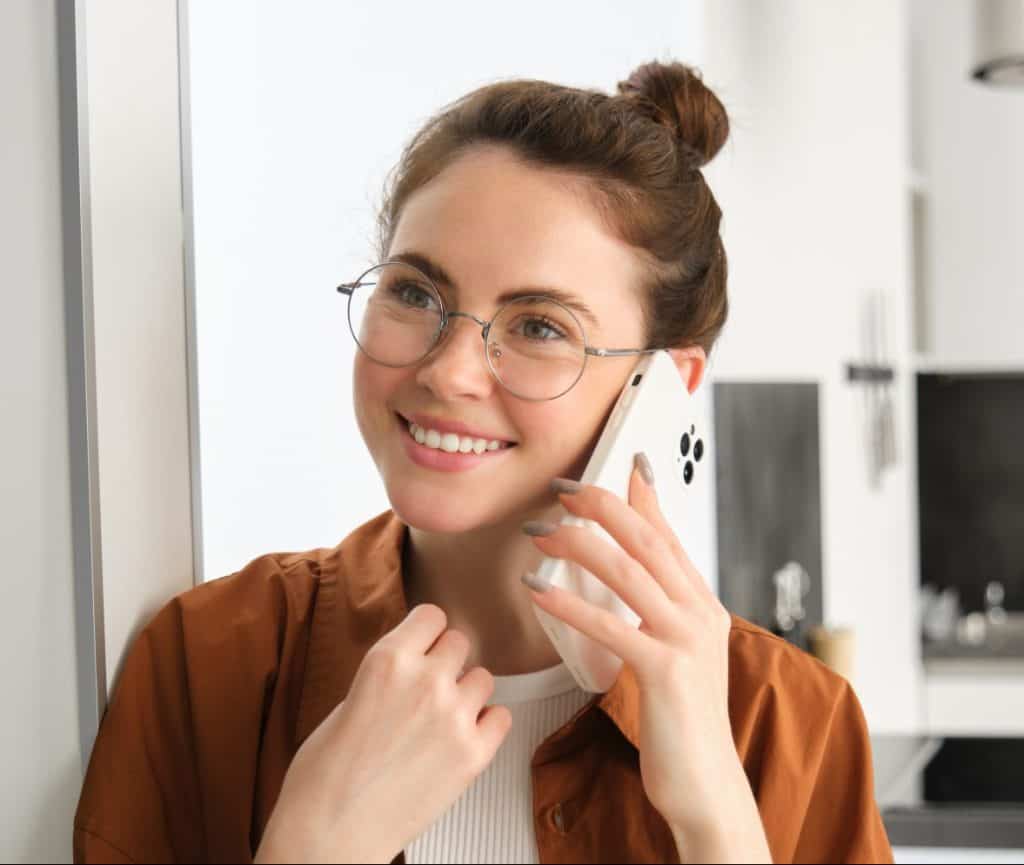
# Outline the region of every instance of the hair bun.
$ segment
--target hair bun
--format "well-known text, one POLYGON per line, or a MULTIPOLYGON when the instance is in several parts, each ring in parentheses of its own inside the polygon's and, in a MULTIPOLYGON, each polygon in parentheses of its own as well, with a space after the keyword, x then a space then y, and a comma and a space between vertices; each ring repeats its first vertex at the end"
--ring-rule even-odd
POLYGON ((635 69, 626 81, 618 82, 618 91, 630 101, 632 108, 673 131, 689 156, 692 167, 699 168, 711 160, 722 147, 729 134, 729 122, 725 108, 716 96, 703 82, 697 70, 677 62, 666 64, 651 61, 635 69))

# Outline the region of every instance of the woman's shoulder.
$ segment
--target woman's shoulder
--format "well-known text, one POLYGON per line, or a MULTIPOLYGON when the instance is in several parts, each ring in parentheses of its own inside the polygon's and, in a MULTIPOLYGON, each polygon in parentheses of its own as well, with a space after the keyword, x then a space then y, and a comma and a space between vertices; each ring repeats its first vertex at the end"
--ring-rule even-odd
POLYGON ((268 552, 254 557, 236 571, 198 584, 171 597, 151 618, 143 630, 158 633, 171 629, 184 631, 192 642, 209 639, 219 642, 234 638, 244 638, 245 634, 279 629, 283 625, 301 626, 311 615, 322 580, 334 575, 330 565, 335 549, 315 548, 306 551, 268 552))
POLYGON ((729 704, 734 740, 756 795, 763 824, 781 861, 866 862, 892 862, 892 854, 874 796, 873 766, 868 726, 856 692, 848 680, 805 651, 734 614, 730 634, 729 669, 729 704))
POLYGON ((302 550, 266 552, 254 557, 237 570, 202 583, 171 597, 149 620, 139 634, 152 640, 177 642, 180 648, 191 648, 191 654, 229 650, 236 652, 250 650, 263 657, 275 648, 280 653, 307 641, 317 615, 318 606, 333 609, 340 603, 352 602, 353 594, 372 592, 381 578, 382 568, 397 570, 389 563, 398 561, 402 526, 390 509, 357 526, 333 547, 323 546, 302 550))
POLYGON ((217 849, 233 849, 230 861, 239 861, 247 849, 253 782, 267 766, 285 765, 294 743, 294 724, 303 689, 311 628, 320 590, 331 577, 331 549, 319 548, 304 551, 262 553, 231 574, 202 583, 169 599, 138 633, 124 657, 91 753, 75 820, 76 859, 104 861, 111 849, 122 850, 134 861, 209 861, 209 839, 217 832, 217 849), (202 805, 208 796, 216 802, 209 825, 202 805))
POLYGON ((177 605, 190 615, 199 617, 229 615, 241 622, 253 616, 257 609, 277 608, 283 602, 303 606, 314 598, 322 578, 333 576, 332 561, 337 549, 316 548, 303 551, 265 552, 253 558, 236 571, 205 581, 175 596, 169 603, 177 605))
POLYGON ((730 708, 738 721, 756 717, 762 724, 771 716, 781 717, 785 723, 795 724, 799 718, 812 713, 817 717, 828 716, 838 705, 851 700, 856 702, 856 697, 849 682, 818 659, 790 642, 733 613, 729 642, 729 678, 730 708))

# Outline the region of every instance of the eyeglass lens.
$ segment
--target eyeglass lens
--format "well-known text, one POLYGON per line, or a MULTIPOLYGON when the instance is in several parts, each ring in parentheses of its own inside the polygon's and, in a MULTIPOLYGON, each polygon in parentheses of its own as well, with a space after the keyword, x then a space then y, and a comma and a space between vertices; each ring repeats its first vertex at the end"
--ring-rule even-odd
MULTIPOLYGON (((498 381, 514 394, 529 399, 552 399, 569 390, 581 376, 586 357, 584 335, 578 321, 565 307, 554 301, 541 298, 525 298, 513 301, 501 309, 491 324, 486 345, 487 362, 498 381)), ((374 360, 385 365, 398 367, 412 365, 422 360, 436 345, 442 330, 442 300, 433 284, 418 270, 401 262, 375 266, 363 274, 349 298, 349 327, 360 349, 374 360)))

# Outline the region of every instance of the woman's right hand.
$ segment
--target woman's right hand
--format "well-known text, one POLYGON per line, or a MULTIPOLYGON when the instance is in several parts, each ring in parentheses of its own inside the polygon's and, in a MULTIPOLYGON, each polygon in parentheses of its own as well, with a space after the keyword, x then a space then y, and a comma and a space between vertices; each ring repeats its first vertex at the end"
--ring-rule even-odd
POLYGON ((290 765, 254 861, 259 862, 389 862, 447 810, 491 762, 511 727, 511 714, 505 706, 484 707, 494 690, 493 675, 480 666, 459 677, 470 647, 467 636, 447 628, 447 615, 434 604, 414 606, 405 619, 371 648, 362 661, 347 696, 302 744, 290 765))

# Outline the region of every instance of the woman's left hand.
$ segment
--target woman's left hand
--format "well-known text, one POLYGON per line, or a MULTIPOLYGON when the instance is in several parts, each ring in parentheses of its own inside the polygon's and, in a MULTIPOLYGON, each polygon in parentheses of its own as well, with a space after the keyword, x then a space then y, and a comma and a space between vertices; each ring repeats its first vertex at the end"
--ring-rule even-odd
MULTIPOLYGON (((583 527, 560 525, 551 535, 531 538, 544 555, 572 560, 604 582, 642 619, 639 628, 559 587, 531 593, 538 606, 617 654, 633 671, 640 691, 639 720, 640 767, 645 793, 678 838, 698 844, 705 853, 744 856, 743 861, 771 861, 753 794, 734 745, 728 710, 728 648, 731 616, 707 586, 661 512, 653 486, 644 482, 637 468, 631 476, 628 503, 606 489, 584 484, 574 493, 559 494, 560 503, 572 514, 599 523, 622 549, 583 527)), ((698 861, 712 861, 691 848, 698 861)))

